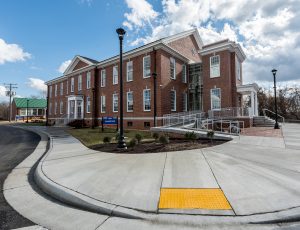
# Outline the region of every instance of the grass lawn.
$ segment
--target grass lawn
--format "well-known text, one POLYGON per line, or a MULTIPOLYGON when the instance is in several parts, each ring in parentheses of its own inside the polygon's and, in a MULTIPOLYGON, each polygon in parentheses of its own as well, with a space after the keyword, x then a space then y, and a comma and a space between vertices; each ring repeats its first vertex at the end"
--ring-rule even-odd
MULTIPOLYGON (((101 128, 94 128, 96 129, 88 128, 74 129, 76 128, 72 129, 68 129, 67 131, 73 136, 78 139, 85 145, 88 147, 90 147, 94 145, 101 144, 103 143, 103 138, 107 136, 111 137, 112 139, 112 143, 117 142, 115 139, 116 133, 117 135, 116 129, 112 129, 106 128, 105 127, 104 132, 101 132, 101 128)), ((151 136, 151 132, 147 131, 130 130, 126 130, 124 131, 125 141, 128 142, 133 138, 134 138, 137 133, 141 134, 143 136, 143 140, 150 140, 148 139, 154 140, 151 136)))

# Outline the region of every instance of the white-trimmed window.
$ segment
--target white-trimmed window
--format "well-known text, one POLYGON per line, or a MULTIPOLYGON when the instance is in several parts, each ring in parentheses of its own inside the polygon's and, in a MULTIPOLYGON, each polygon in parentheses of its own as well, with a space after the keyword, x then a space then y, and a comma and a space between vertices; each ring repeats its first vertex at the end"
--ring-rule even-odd
POLYGON ((60 93, 61 97, 63 94, 63 90, 64 86, 62 81, 60 84, 60 93))
POLYGON ((63 101, 60 101, 60 114, 63 114, 63 101))
POLYGON ((118 83, 118 66, 114 66, 113 69, 113 85, 119 84, 118 83))
POLYGON ((101 100, 101 113, 105 113, 106 111, 106 96, 102 95, 104 96, 101 96, 100 100, 101 98, 100 102, 101 100))
POLYGON ((90 110, 91 100, 89 96, 87 96, 86 99, 86 113, 90 113, 90 110))
POLYGON ((86 83, 86 88, 89 89, 91 88, 91 72, 87 72, 86 83))
POLYGON ((176 79, 176 62, 174 58, 172 56, 170 59, 170 78, 172 79, 176 79))
POLYGON ((171 90, 170 95, 171 107, 171 111, 176 111, 176 90, 171 90))
POLYGON ((186 69, 186 65, 184 65, 186 64, 182 65, 182 81, 183 83, 187 83, 187 76, 186 69))
POLYGON ((55 97, 57 96, 57 92, 58 88, 57 90, 58 87, 56 83, 55 85, 55 97))
POLYGON ((133 92, 131 91, 129 92, 127 92, 127 112, 133 112, 133 92))
POLYGON ((143 92, 143 105, 144 111, 151 111, 151 93, 150 89, 144 89, 143 92))
POLYGON ((188 95, 186 92, 182 94, 183 107, 183 111, 186 112, 188 109, 188 95))
POLYGON ((107 70, 103 69, 101 71, 101 78, 100 83, 101 87, 105 87, 106 85, 106 71, 107 70))
POLYGON ((49 109, 48 114, 51 115, 52 113, 52 103, 50 101, 49 105, 49 109))
POLYGON ((71 78, 71 87, 70 85, 71 89, 70 87, 70 92, 74 92, 74 78, 71 78))
POLYGON ((215 55, 215 56, 210 57, 210 76, 211 78, 220 77, 220 57, 219 55, 215 55))
POLYGON ((79 75, 78 78, 78 91, 81 91, 82 89, 82 75, 79 75))
POLYGON ((57 102, 55 102, 54 114, 56 115, 57 113, 57 102))
POLYGON ((113 112, 118 112, 118 94, 113 94, 113 112))
POLYGON ((235 56, 235 60, 236 74, 236 78, 237 80, 241 80, 241 64, 237 56, 235 56))
POLYGON ((49 98, 53 97, 52 96, 52 86, 53 85, 49 86, 49 98))
POLYGON ((151 76, 151 62, 150 55, 143 57, 143 78, 147 78, 151 76))
POLYGON ((213 88, 215 89, 211 89, 211 109, 213 110, 217 110, 221 109, 221 89, 219 88, 213 88))
POLYGON ((68 90, 69 85, 69 81, 67 79, 66 84, 66 94, 68 94, 68 92, 69 88, 68 90))
POLYGON ((127 62, 127 82, 133 81, 133 63, 134 62, 131 61, 127 62))

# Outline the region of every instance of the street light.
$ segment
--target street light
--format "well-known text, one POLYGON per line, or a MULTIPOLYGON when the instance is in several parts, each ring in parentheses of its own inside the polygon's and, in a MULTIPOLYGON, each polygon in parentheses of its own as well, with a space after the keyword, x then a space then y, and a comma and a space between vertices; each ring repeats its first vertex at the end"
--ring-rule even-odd
POLYGON ((118 28, 116 31, 118 35, 120 44, 120 66, 119 70, 120 76, 120 131, 118 143, 118 148, 122 149, 126 149, 126 143, 124 140, 123 120, 123 78, 122 63, 123 65, 122 58, 122 53, 123 55, 122 48, 122 44, 124 36, 126 32, 123 28, 118 28))
POLYGON ((276 76, 277 70, 275 69, 274 68, 271 72, 273 73, 274 81, 274 88, 275 104, 275 122, 274 129, 279 129, 278 120, 277 104, 276 91, 276 76))
POLYGON ((28 123, 28 111, 29 103, 29 99, 27 99, 27 112, 26 116, 27 114, 27 119, 26 123, 28 123))

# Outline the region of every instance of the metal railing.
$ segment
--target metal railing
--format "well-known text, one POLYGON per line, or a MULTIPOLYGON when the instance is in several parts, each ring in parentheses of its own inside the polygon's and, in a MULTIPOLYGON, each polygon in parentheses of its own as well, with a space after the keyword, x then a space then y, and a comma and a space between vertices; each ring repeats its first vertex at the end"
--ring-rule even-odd
POLYGON ((163 122, 163 126, 167 127, 176 126, 184 126, 195 123, 197 119, 202 119, 205 117, 205 113, 201 111, 191 111, 187 112, 184 112, 171 114, 167 114, 162 117, 163 122))
POLYGON ((238 117, 249 116, 249 112, 247 108, 237 107, 229 107, 225 108, 221 108, 220 110, 209 110, 208 113, 208 117, 211 119, 216 119, 227 118, 238 117))
MULTIPOLYGON (((264 107, 263 111, 263 115, 266 117, 267 117, 272 119, 274 119, 269 116, 267 116, 266 112, 268 112, 274 115, 275 118, 276 114, 276 113, 268 109, 265 109, 264 107)), ((285 123, 285 118, 279 114, 277 112, 277 115, 280 119, 281 117, 282 123, 285 123)))

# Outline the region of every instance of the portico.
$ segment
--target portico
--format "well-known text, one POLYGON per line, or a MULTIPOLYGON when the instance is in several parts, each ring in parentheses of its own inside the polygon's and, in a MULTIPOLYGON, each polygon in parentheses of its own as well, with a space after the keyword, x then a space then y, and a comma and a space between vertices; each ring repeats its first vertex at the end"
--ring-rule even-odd
POLYGON ((249 117, 258 116, 258 105, 257 92, 259 87, 258 86, 256 83, 254 83, 252 84, 241 85, 237 86, 237 92, 243 95, 250 95, 250 107, 248 107, 249 117))
POLYGON ((84 103, 83 96, 79 95, 71 95, 67 97, 68 99, 67 103, 68 111, 68 119, 83 119, 84 107, 84 103))

